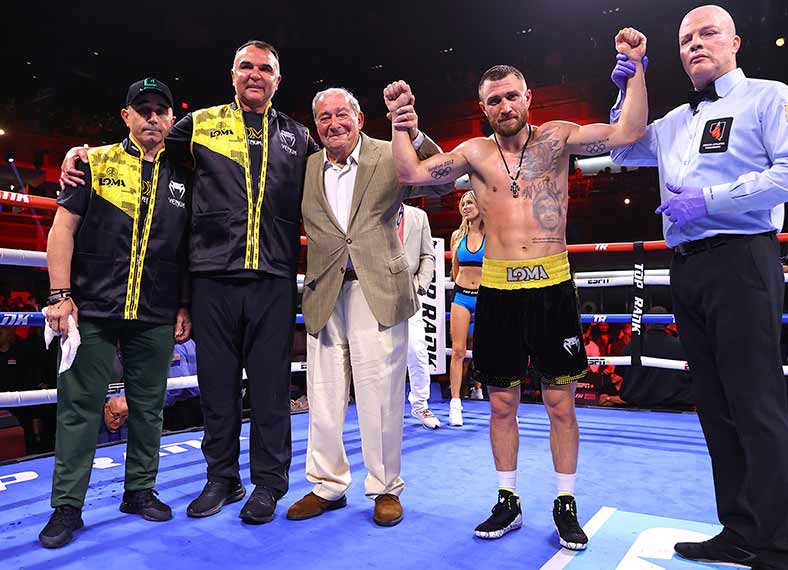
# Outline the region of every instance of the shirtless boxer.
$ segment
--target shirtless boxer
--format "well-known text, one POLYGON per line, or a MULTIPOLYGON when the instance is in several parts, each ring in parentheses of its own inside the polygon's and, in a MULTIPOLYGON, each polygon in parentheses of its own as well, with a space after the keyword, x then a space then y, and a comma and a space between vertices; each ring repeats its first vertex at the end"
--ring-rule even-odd
POLYGON ((479 84, 480 106, 495 134, 468 140, 450 151, 419 162, 406 131, 415 120, 414 97, 408 84, 400 80, 387 86, 383 95, 392 120, 393 155, 401 182, 411 184, 441 184, 469 173, 486 228, 487 241, 478 298, 475 331, 474 363, 478 379, 488 386, 491 406, 490 437, 499 483, 498 499, 490 517, 476 528, 475 535, 492 540, 522 526, 521 504, 515 490, 519 437, 516 418, 520 397, 520 384, 526 375, 541 382, 543 399, 550 421, 550 444, 558 485, 553 514, 561 545, 572 550, 585 549, 588 540, 578 522, 574 491, 579 436, 574 406, 575 382, 587 374, 587 361, 583 345, 576 290, 570 275, 565 234, 568 202, 568 171, 570 155, 597 155, 638 140, 644 133, 647 116, 646 92, 641 60, 645 53, 646 36, 631 28, 620 30, 615 39, 616 49, 636 65, 636 73, 628 81, 626 98, 619 123, 582 125, 554 120, 538 126, 527 121, 532 95, 520 70, 500 64, 484 72, 479 84))

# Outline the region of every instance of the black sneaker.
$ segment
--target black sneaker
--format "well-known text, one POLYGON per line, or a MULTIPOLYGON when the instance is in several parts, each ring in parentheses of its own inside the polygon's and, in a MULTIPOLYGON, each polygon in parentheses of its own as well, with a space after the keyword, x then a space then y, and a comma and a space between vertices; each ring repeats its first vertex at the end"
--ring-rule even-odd
POLYGON ((750 565, 756 562, 756 554, 727 540, 721 534, 702 542, 684 542, 676 543, 674 549, 678 555, 686 559, 706 563, 734 563, 750 565))
POLYGON ((81 515, 81 509, 73 506, 60 506, 55 508, 47 524, 39 535, 39 541, 42 546, 46 548, 58 548, 64 546, 72 540, 74 530, 81 529, 84 525, 81 515))
POLYGON ((555 526, 558 533, 560 544, 565 548, 576 551, 585 549, 587 545, 588 539, 585 533, 579 524, 577 518, 577 509, 574 497, 570 495, 561 495, 554 500, 553 517, 555 526))
POLYGON ((121 512, 129 514, 139 514, 146 520, 156 522, 162 522, 172 519, 172 512, 170 507, 157 498, 158 492, 152 489, 147 489, 138 491, 124 491, 123 497, 120 507, 121 512))
POLYGON ((496 539, 501 537, 513 530, 521 528, 522 524, 522 517, 519 497, 515 494, 508 490, 499 489, 498 496, 498 501, 492 510, 492 515, 485 521, 476 527, 475 532, 475 536, 485 539, 496 539))
POLYGON ((187 514, 189 517, 200 518, 214 515, 220 511, 224 505, 239 501, 245 496, 245 489, 243 485, 240 481, 233 482, 217 481, 208 481, 198 497, 191 502, 187 508, 187 514))
POLYGON ((252 524, 261 524, 269 522, 273 519, 277 501, 273 496, 271 490, 263 486, 256 486, 255 489, 240 512, 239 516, 245 523, 252 524))

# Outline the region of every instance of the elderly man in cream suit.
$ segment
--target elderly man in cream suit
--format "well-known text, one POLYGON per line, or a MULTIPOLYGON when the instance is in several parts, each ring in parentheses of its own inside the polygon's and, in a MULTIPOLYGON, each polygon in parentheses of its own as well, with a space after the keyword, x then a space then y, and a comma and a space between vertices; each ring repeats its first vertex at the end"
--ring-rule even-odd
MULTIPOLYGON (((413 277, 418 296, 424 295, 432 280, 435 269, 435 252, 428 217, 424 210, 403 203, 397 219, 397 228, 398 234, 403 242, 410 272, 413 277)), ((430 393, 430 370, 425 325, 421 311, 417 311, 408 321, 408 341, 407 366, 410 389, 408 399, 411 405, 411 414, 421 421, 423 428, 433 430, 440 427, 440 422, 429 408, 428 401, 430 393)))
MULTIPOLYGON (((404 485, 400 475, 407 345, 407 319, 416 312, 418 305, 414 283, 395 223, 402 199, 413 195, 413 189, 399 184, 389 142, 373 139, 360 132, 365 118, 355 97, 347 90, 335 88, 319 92, 313 100, 313 115, 324 150, 308 157, 302 208, 307 244, 307 264, 302 305, 307 334, 307 389, 311 406, 305 477, 315 484, 313 491, 291 506, 286 516, 292 520, 304 520, 346 506, 345 493, 352 480, 342 437, 352 373, 364 463, 368 471, 365 483, 365 494, 375 501, 373 520, 381 526, 395 526, 403 517, 399 496, 404 485)), ((415 122, 409 129, 416 152, 425 157, 440 152, 438 146, 418 131, 415 122)), ((422 189, 425 194, 448 193, 452 185, 422 189)))

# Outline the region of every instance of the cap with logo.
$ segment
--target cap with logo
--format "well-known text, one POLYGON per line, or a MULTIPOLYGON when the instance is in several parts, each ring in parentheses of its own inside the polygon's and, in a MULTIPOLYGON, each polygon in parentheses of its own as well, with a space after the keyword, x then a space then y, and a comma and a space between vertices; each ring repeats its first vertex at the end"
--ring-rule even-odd
POLYGON ((126 99, 126 107, 130 106, 137 97, 146 93, 156 93, 162 96, 166 101, 171 109, 174 107, 172 94, 168 86, 164 83, 154 78, 149 77, 133 83, 129 88, 126 99))

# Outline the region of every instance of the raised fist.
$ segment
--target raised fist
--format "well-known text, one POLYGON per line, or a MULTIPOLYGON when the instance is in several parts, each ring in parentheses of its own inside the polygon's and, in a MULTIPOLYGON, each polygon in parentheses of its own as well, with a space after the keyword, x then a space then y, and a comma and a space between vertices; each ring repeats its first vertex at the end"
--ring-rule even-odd
POLYGON ((634 28, 624 28, 618 32, 615 38, 615 46, 618 53, 626 55, 630 61, 637 62, 641 61, 646 52, 646 36, 634 28))
POLYGON ((406 82, 400 80, 389 84, 384 90, 384 101, 389 112, 389 118, 391 118, 391 113, 406 105, 411 105, 416 101, 410 87, 406 82))

